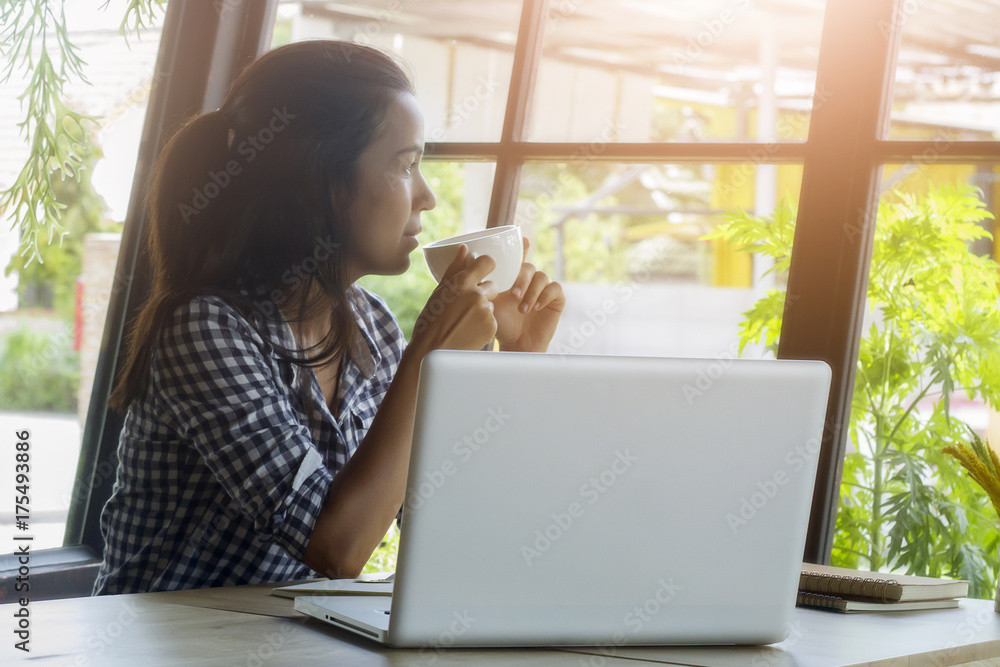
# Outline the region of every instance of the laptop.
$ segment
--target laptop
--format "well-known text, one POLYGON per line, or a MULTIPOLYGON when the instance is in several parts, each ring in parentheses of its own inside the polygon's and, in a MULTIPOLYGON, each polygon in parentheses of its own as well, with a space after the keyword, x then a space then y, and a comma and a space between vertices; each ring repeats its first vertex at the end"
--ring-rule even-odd
POLYGON ((387 645, 400 647, 762 644, 780 641, 788 634, 795 601, 831 375, 828 365, 817 361, 653 358, 492 352, 434 351, 422 363, 394 588, 391 596, 299 596, 294 602, 296 610, 387 645))

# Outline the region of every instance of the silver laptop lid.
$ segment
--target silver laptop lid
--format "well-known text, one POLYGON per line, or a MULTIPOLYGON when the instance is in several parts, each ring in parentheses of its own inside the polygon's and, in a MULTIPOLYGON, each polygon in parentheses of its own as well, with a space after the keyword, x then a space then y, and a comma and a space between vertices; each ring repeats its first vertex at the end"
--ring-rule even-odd
POLYGON ((723 643, 767 643, 784 639, 793 610, 830 380, 826 363, 806 361, 716 360, 437 351, 423 361, 388 642, 399 646, 723 643))

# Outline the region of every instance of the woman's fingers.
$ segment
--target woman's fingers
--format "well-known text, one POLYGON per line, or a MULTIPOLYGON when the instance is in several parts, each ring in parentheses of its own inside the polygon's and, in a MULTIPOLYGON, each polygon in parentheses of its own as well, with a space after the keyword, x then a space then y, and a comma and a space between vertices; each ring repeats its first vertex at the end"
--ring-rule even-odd
POLYGON ((488 300, 492 302, 498 294, 498 288, 495 282, 491 281, 485 281, 478 285, 479 292, 488 300))
POLYGON ((464 291, 464 296, 459 300, 457 318, 448 340, 442 343, 442 347, 453 347, 469 349, 480 349, 495 336, 497 327, 492 300, 496 295, 497 290, 495 283, 488 281, 464 291))
POLYGON ((495 269, 496 263, 494 259, 488 255, 482 255, 473 259, 464 272, 460 275, 460 279, 463 285, 467 287, 472 287, 479 284, 485 279, 487 275, 495 269))
POLYGON ((465 244, 461 244, 455 258, 446 270, 441 280, 442 283, 446 282, 464 269, 465 269, 468 259, 468 248, 465 244))
POLYGON ((417 349, 425 351, 442 348, 453 349, 480 349, 495 336, 497 327, 492 300, 496 297, 498 291, 496 283, 484 279, 495 267, 495 260, 485 255, 472 259, 467 247, 463 244, 439 285, 431 296, 415 323, 410 345, 417 349))
POLYGON ((533 277, 536 273, 536 267, 530 263, 524 262, 521 267, 518 276, 509 291, 515 299, 522 299, 532 281, 533 277))
POLYGON ((527 288, 535 271, 535 267, 527 262, 527 257, 530 246, 530 242, 527 237, 522 237, 523 252, 522 265, 517 278, 509 291, 515 299, 520 299, 527 288))
POLYGON ((565 304, 565 296, 561 284, 557 282, 549 282, 540 293, 534 305, 535 310, 540 310, 550 305, 558 306, 560 312, 565 304))
POLYGON ((548 277, 544 272, 535 271, 529 284, 526 289, 519 305, 519 312, 524 313, 529 312, 535 305, 543 291, 551 282, 548 277))

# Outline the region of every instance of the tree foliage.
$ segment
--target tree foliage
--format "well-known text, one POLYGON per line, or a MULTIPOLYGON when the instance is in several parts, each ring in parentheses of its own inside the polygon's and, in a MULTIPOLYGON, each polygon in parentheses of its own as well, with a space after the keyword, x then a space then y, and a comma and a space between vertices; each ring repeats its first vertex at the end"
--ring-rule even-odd
MULTIPOLYGON (((973 597, 992 597, 997 573, 1000 524, 985 494, 942 449, 966 440, 966 426, 950 414, 950 398, 959 393, 997 407, 1000 396, 1000 303, 997 291, 998 263, 970 252, 970 243, 990 235, 979 223, 992 217, 972 186, 942 186, 921 195, 891 193, 879 208, 867 294, 868 321, 860 347, 849 428, 853 448, 845 458, 833 554, 834 565, 969 579, 973 597)), ((748 251, 774 258, 778 272, 789 267, 795 215, 784 203, 770 216, 753 217, 742 211, 731 212, 718 235, 748 251)), ((782 313, 784 292, 774 289, 748 311, 740 328, 741 345, 762 341, 775 351, 782 313)))
MULTIPOLYGON (((63 9, 64 0, 0 0, 0 55, 2 59, 2 80, 7 81, 17 74, 27 78, 25 89, 19 97, 26 118, 17 126, 32 150, 13 183, 0 194, 0 211, 12 220, 12 229, 19 226, 21 241, 20 251, 24 266, 43 261, 39 248, 40 241, 45 240, 47 245, 61 240, 68 231, 61 220, 64 208, 53 185, 54 180, 79 179, 86 166, 85 156, 94 151, 94 136, 98 119, 73 110, 65 100, 64 87, 71 78, 88 83, 83 71, 84 62, 70 38, 63 9)), ((148 24, 164 6, 164 0, 130 0, 121 27, 123 35, 130 24, 138 29, 148 24)))
POLYGON ((67 326, 38 332, 26 325, 0 336, 0 404, 6 410, 18 411, 73 412, 77 407, 77 390, 79 386, 79 354, 72 350, 72 329, 67 326))
MULTIPOLYGON (((74 280, 82 273, 83 235, 94 232, 121 232, 121 225, 107 219, 105 201, 91 186, 92 167, 102 157, 98 148, 92 147, 83 157, 83 166, 78 179, 64 178, 52 174, 52 191, 61 210, 61 226, 66 236, 58 243, 45 243, 36 250, 41 261, 32 261, 31 257, 23 255, 14 255, 5 269, 5 276, 17 271, 19 300, 22 305, 27 302, 26 291, 43 287, 53 289, 53 308, 59 316, 68 319, 72 317, 74 309, 74 280)), ((45 234, 55 234, 50 228, 45 234)))

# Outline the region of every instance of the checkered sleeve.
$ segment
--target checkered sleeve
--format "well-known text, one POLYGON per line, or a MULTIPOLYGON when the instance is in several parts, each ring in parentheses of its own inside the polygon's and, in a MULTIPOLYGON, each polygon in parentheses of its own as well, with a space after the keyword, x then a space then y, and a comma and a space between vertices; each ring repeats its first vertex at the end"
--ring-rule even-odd
MULTIPOLYGON (((395 316, 383 298, 372 292, 359 288, 367 302, 367 308, 378 336, 378 344, 382 352, 382 368, 378 371, 384 379, 384 384, 386 388, 397 370, 407 343, 404 335, 395 316)), ((402 505, 395 518, 397 526, 401 528, 402 522, 403 509, 402 505)))
POLYGON ((333 477, 310 438, 308 428, 299 422, 286 394, 280 388, 276 370, 265 353, 269 346, 236 310, 217 297, 197 297, 177 310, 165 329, 161 343, 153 362, 162 413, 181 438, 186 439, 204 460, 218 482, 252 523, 258 535, 281 546, 292 557, 300 562, 333 477))

